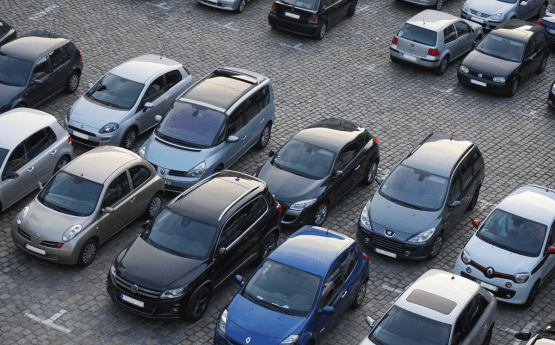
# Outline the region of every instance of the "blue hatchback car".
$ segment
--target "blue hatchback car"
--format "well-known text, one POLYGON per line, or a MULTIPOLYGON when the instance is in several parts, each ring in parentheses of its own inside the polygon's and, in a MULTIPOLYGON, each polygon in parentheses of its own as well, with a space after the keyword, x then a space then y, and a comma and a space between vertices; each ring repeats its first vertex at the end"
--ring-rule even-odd
POLYGON ((247 281, 243 282, 241 276, 235 276, 241 288, 233 299, 220 315, 215 332, 214 345, 265 344, 294 345, 317 344, 349 307, 358 308, 364 301, 369 274, 368 256, 362 252, 357 243, 352 239, 321 227, 305 226, 295 233, 262 262, 247 281))

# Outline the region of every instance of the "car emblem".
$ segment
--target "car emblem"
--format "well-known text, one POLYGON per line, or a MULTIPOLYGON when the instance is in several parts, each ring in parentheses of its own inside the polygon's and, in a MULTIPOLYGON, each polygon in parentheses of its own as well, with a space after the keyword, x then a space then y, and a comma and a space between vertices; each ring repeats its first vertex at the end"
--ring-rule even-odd
POLYGON ((81 125, 80 128, 83 129, 84 127, 84 125, 81 125))
POLYGON ((39 232, 38 234, 37 232, 34 236, 35 239, 38 239, 40 236, 39 232))
POLYGON ((385 235, 388 237, 392 237, 394 236, 394 232, 390 230, 385 230, 385 235))
POLYGON ((494 269, 492 267, 488 267, 490 268, 487 268, 486 273, 486 277, 490 278, 492 277, 494 273, 494 269))
POLYGON ((484 76, 482 74, 478 74, 478 77, 482 78, 484 76))
POLYGON ((131 292, 135 294, 138 292, 138 287, 137 285, 133 285, 131 288, 131 292))
POLYGON ((165 174, 165 169, 164 168, 160 168, 160 172, 162 175, 165 174))
POLYGON ((251 338, 249 337, 247 338, 246 339, 246 344, 249 344, 251 340, 251 338))
POLYGON ((411 47, 414 47, 415 46, 414 43, 411 43, 411 47))

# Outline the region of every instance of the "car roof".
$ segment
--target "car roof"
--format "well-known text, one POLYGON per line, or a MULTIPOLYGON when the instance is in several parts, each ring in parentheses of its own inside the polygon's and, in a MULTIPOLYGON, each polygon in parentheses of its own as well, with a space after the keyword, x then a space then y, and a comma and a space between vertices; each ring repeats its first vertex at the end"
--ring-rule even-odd
POLYGON ((54 47, 68 42, 68 40, 64 38, 49 38, 33 36, 19 38, 0 47, 0 52, 9 56, 23 60, 33 62, 41 55, 54 47))
POLYGON ((42 128, 58 123, 55 117, 42 111, 28 108, 16 108, 0 115, 0 148, 11 150, 17 146, 22 141, 42 128))
POLYGON ((407 22, 409 24, 415 25, 429 30, 438 31, 442 29, 448 25, 456 21, 461 20, 461 18, 452 15, 444 12, 429 9, 423 11, 416 15, 410 18, 407 22))
POLYGON ((355 242, 349 237, 321 227, 311 226, 305 226, 292 235, 269 256, 269 259, 291 266, 322 277, 324 276, 337 257, 341 254, 346 247, 355 242))
POLYGON ((453 169, 461 157, 473 146, 472 142, 448 134, 433 132, 402 161, 403 165, 418 169, 444 177, 449 178, 453 169))
POLYGON ((446 324, 453 324, 460 313, 467 303, 477 292, 479 288, 478 284, 466 278, 444 271, 435 269, 431 269, 415 281, 399 298, 394 304, 406 310, 446 324), (412 294, 419 294, 420 290, 426 293, 421 295, 427 297, 431 295, 438 297, 436 299, 426 298, 421 298, 412 294), (448 309, 449 313, 445 314, 448 309))
POLYGON ((522 42, 527 42, 530 37, 536 32, 542 31, 546 30, 542 26, 529 22, 523 20, 515 19, 510 19, 499 26, 490 33, 492 33, 502 37, 522 42))
POLYGON ((177 68, 182 66, 180 62, 158 55, 147 54, 134 58, 123 63, 111 70, 110 73, 126 79, 141 83, 146 83, 153 75, 166 68, 173 67, 177 68))
POLYGON ((123 166, 137 160, 142 160, 139 156, 131 151, 119 147, 111 146, 101 146, 85 153, 74 160, 64 167, 63 171, 103 185, 109 177, 123 166))
POLYGON ((548 189, 544 187, 533 185, 527 185, 516 190, 500 202, 496 207, 505 211, 525 218, 534 221, 550 226, 555 218, 555 190, 548 189))
POLYGON ((329 118, 311 125, 302 130, 293 137, 292 139, 312 144, 337 153, 348 143, 356 138, 365 131, 365 128, 345 119, 335 118, 329 118))

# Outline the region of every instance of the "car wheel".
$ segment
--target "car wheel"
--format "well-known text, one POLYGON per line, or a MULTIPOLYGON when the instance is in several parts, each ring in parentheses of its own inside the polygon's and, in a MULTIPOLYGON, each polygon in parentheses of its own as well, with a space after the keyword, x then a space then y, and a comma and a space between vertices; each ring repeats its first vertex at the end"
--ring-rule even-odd
POLYGON ((350 6, 348 11, 347 16, 352 16, 354 15, 356 11, 356 7, 358 0, 352 0, 352 2, 351 6, 350 6))
POLYGON ((449 60, 449 56, 445 56, 441 61, 439 66, 435 69, 435 73, 438 75, 443 75, 445 72, 446 71, 449 60))
POLYGON ((441 10, 443 4, 443 0, 437 0, 436 4, 433 6, 435 10, 439 11, 440 10, 441 10))
POLYGON ((475 191, 472 198, 470 203, 467 208, 467 211, 472 211, 475 207, 476 206, 479 195, 480 186, 475 191))
POLYGON ((540 8, 538 15, 538 17, 543 17, 541 16, 545 15, 547 7, 547 3, 544 3, 540 8))
POLYGON ((262 261, 268 257, 277 247, 277 239, 276 235, 272 234, 270 234, 270 235, 266 237, 262 243, 261 243, 259 251, 259 255, 260 261, 262 261))
POLYGON ((370 185, 375 179, 377 174, 378 168, 378 163, 377 161, 373 161, 369 166, 367 173, 364 179, 363 180, 363 184, 366 185, 370 185))
POLYGON ((96 256, 97 250, 97 242, 93 239, 88 239, 82 247, 79 254, 77 264, 80 267, 86 267, 91 264, 94 260, 96 256))
POLYGON ((430 258, 435 258, 440 252, 442 248, 443 242, 443 233, 440 233, 436 238, 434 241, 432 248, 431 255, 430 253, 430 258))
POLYGON ((138 134, 137 135, 137 130, 132 127, 127 130, 123 136, 120 146, 129 150, 131 150, 133 147, 136 141, 138 134))
POLYGON ((546 52, 537 71, 536 72, 537 74, 541 74, 545 69, 547 64, 548 56, 548 55, 546 52))
POLYGON ((509 97, 513 97, 516 93, 517 92, 519 87, 519 83, 520 81, 518 77, 516 77, 511 85, 510 90, 509 88, 508 95, 509 97))
POLYGON ((145 211, 144 215, 147 220, 151 220, 155 218, 160 212, 162 208, 162 197, 160 193, 156 193, 151 199, 145 211))
POLYGON ((313 224, 317 226, 321 226, 325 221, 327 217, 329 209, 328 203, 327 202, 323 202, 318 208, 314 216, 313 224))
POLYGON ((223 167, 221 166, 222 165, 218 166, 214 169, 213 174, 218 173, 222 171, 223 171, 223 167))
POLYGON ((64 167, 66 165, 71 161, 71 158, 68 156, 64 156, 60 158, 56 164, 55 169, 53 174, 54 174, 64 167))
POLYGON ((326 33, 327 27, 327 22, 324 22, 321 26, 319 31, 316 35, 315 38, 318 40, 322 40, 324 37, 326 33))
POLYGON ((483 345, 490 345, 491 340, 492 336, 492 334, 494 326, 495 323, 494 322, 488 331, 484 340, 482 344, 483 345))
POLYGON ((236 13, 242 13, 244 10, 246 6, 246 0, 240 0, 240 1, 236 10, 236 13))
POLYGON ((528 308, 532 306, 537 296, 539 289, 540 281, 538 280, 534 285, 530 291, 526 301, 524 305, 525 308, 528 308))
POLYGON ((268 143, 270 139, 271 133, 271 125, 269 124, 267 124, 264 128, 262 132, 256 145, 256 148, 259 149, 264 149, 268 143))
POLYGON ((76 71, 74 71, 68 78, 66 83, 65 92, 69 94, 70 94, 74 93, 77 89, 79 85, 80 79, 80 74, 76 71))
POLYGON ((194 322, 200 320, 205 313, 208 307, 210 298, 210 290, 206 287, 202 287, 194 293, 190 299, 187 305, 185 312, 185 317, 190 321, 194 322))
POLYGON ((367 282, 363 282, 360 287, 357 293, 357 295, 355 299, 351 305, 352 308, 355 309, 361 306, 364 301, 366 294, 367 282))

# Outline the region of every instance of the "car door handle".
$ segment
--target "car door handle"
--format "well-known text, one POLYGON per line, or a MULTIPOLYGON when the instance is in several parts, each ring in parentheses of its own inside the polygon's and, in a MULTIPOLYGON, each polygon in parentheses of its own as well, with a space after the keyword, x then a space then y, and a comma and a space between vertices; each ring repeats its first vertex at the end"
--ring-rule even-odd
POLYGON ((27 170, 28 172, 32 172, 34 169, 34 167, 32 167, 27 170))
POLYGON ((246 139, 247 135, 245 135, 242 139, 242 140, 246 139))
POLYGON ((348 291, 347 290, 345 291, 344 292, 341 297, 342 298, 343 298, 347 295, 348 291))
POLYGON ((55 150, 51 152, 51 155, 55 155, 57 152, 57 150, 55 150))
POLYGON ((134 198, 130 200, 130 203, 134 203, 136 199, 135 196, 134 198))
POLYGON ((265 119, 263 119, 265 118, 261 119, 260 123, 263 123, 265 119))
POLYGON ((356 171, 357 170, 361 167, 360 166, 359 164, 354 170, 356 171))

